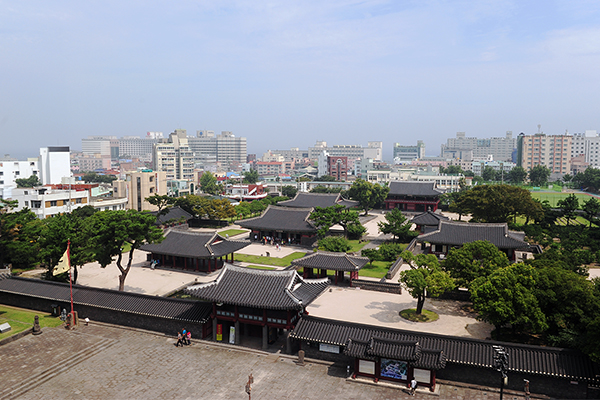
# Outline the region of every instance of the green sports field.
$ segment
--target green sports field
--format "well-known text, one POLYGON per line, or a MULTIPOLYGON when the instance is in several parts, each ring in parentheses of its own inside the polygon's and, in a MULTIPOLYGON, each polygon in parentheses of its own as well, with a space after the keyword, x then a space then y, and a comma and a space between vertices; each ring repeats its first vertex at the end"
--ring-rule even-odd
MULTIPOLYGON (((532 198, 537 199, 541 201, 547 200, 552 207, 557 207, 557 202, 569 196, 571 193, 544 192, 533 191, 531 193, 532 198)), ((586 194, 576 193, 574 195, 578 198, 580 207, 580 209, 583 203, 592 197, 586 194)))

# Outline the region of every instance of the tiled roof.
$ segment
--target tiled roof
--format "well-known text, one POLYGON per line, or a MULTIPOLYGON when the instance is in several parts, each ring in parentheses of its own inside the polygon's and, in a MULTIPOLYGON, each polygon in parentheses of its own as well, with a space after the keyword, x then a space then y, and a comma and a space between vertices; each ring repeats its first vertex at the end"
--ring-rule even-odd
POLYGON ((278 206, 297 208, 308 208, 323 207, 321 208, 330 207, 336 205, 342 205, 347 208, 357 207, 360 202, 345 199, 338 193, 316 193, 298 192, 293 199, 280 202, 277 203, 278 206))
POLYGON ((301 309, 309 304, 328 287, 328 279, 302 279, 295 270, 282 271, 278 270, 260 270, 234 266, 226 263, 216 280, 211 282, 191 286, 185 289, 186 293, 205 300, 234 305, 261 308, 286 310, 291 309, 301 309))
POLYGON ((390 183, 390 188, 389 195, 408 196, 423 196, 427 197, 434 196, 439 196, 444 192, 435 188, 435 182, 406 181, 394 181, 390 183))
POLYGON ((449 218, 441 214, 430 211, 426 211, 426 212, 419 214, 412 218, 411 222, 417 225, 424 226, 438 226, 440 220, 449 220, 449 218))
POLYGON ((171 229, 165 235, 165 239, 160 243, 146 244, 141 246, 139 249, 157 254, 194 258, 202 258, 219 257, 239 250, 249 245, 251 242, 244 240, 232 240, 224 238, 215 233, 203 233, 177 230, 171 229))
POLYGON ((368 341, 363 341, 350 338, 347 342, 344 354, 358 358, 367 358, 382 357, 396 359, 406 361, 416 361, 420 359, 422 349, 418 342, 410 341, 398 341, 377 337, 371 337, 368 341))
POLYGON ((357 271, 364 267, 370 260, 366 257, 352 256, 345 253, 320 251, 292 261, 291 264, 297 268, 303 267, 342 271, 357 271))
POLYGON ((308 220, 313 208, 295 208, 281 207, 270 205, 261 216, 235 222, 243 228, 261 230, 279 230, 289 232, 301 232, 316 233, 318 229, 308 220))
POLYGON ((527 248, 528 244, 522 240, 521 236, 513 232, 509 231, 506 223, 465 223, 440 220, 439 226, 437 230, 417 237, 418 242, 426 242, 438 244, 457 245, 461 245, 479 240, 488 241, 497 247, 503 249, 508 249, 527 248))
MULTIPOLYGON (((73 298, 74 304, 87 305, 106 309, 122 311, 137 314, 191 322, 207 322, 212 311, 212 304, 205 302, 168 298, 82 286, 73 284, 73 298)), ((70 292, 69 285, 64 283, 14 277, 7 279, 0 280, 0 293, 9 293, 29 296, 64 302, 70 302, 70 292)))
MULTIPOLYGON (((367 342, 372 338, 376 337, 404 342, 418 342, 423 348, 433 351, 443 351, 446 362, 467 365, 484 368, 493 368, 493 345, 501 345, 509 352, 509 371, 549 376, 560 378, 593 381, 598 373, 598 366, 591 361, 588 357, 577 351, 565 349, 517 344, 448 336, 389 328, 321 318, 303 315, 290 336, 294 339, 345 346, 349 340, 367 342)), ((425 356, 435 358, 435 354, 425 356)))
MULTIPOLYGON (((178 206, 168 208, 167 214, 158 217, 158 221, 161 225, 168 221, 173 220, 179 221, 183 217, 186 221, 194 216, 192 215, 178 206)), ((158 213, 157 211, 154 211, 150 213, 156 216, 158 213)))

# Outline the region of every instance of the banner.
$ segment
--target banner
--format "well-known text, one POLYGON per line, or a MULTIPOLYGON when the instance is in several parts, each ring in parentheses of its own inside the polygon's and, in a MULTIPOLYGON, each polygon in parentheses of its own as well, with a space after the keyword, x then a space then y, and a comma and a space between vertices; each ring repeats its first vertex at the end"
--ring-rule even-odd
POLYGON ((223 329, 222 324, 217 324, 217 341, 221 341, 223 340, 222 327, 223 329))
POLYGON ((235 327, 233 326, 230 327, 229 342, 231 344, 235 344, 235 327))

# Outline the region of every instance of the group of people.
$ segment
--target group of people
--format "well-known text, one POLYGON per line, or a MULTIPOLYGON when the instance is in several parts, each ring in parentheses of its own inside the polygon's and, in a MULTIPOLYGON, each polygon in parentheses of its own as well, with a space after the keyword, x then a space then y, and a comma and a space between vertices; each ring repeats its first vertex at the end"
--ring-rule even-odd
POLYGON ((183 331, 177 333, 177 341, 175 345, 177 347, 187 345, 191 345, 191 333, 190 331, 186 331, 186 329, 183 329, 183 331))
MULTIPOLYGON (((270 236, 262 236, 260 240, 263 245, 271 244, 269 245, 274 246, 276 246, 279 250, 279 247, 287 244, 288 245, 296 244, 296 241, 289 238, 286 239, 274 238, 270 236)), ((254 234, 254 241, 258 240, 258 235, 254 234)))

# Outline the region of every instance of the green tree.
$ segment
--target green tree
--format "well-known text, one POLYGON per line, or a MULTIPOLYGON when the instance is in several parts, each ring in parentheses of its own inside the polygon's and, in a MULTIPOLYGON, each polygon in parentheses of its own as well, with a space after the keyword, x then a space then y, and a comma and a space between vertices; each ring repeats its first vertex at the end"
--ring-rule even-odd
POLYGON ((509 260, 505 253, 500 250, 494 245, 487 241, 476 241, 464 244, 460 249, 452 248, 443 264, 444 268, 456 282, 458 286, 468 288, 473 281, 480 277, 486 277, 499 268, 503 268, 509 266, 509 260))
POLYGON ((205 193, 214 194, 218 193, 219 189, 216 178, 211 172, 207 171, 202 174, 200 180, 200 184, 201 190, 205 193))
POLYGON ((349 210, 340 204, 328 207, 315 207, 315 210, 311 214, 309 218, 313 221, 313 223, 318 229, 318 234, 321 238, 326 236, 332 226, 338 224, 344 229, 344 236, 348 238, 348 229, 351 224, 354 230, 354 234, 356 235, 360 229, 356 227, 356 225, 361 226, 357 212, 353 210, 349 210))
POLYGON ((563 182, 566 184, 567 188, 573 179, 573 176, 569 174, 564 174, 562 178, 563 182))
POLYGON ((257 170, 251 169, 250 171, 244 172, 243 183, 251 184, 255 184, 259 179, 259 175, 257 170))
POLYGON ((481 177, 486 181, 495 181, 496 179, 496 172, 493 167, 487 165, 483 168, 481 177))
POLYGON ((329 236, 319 240, 319 249, 321 250, 333 252, 348 252, 352 247, 347 239, 343 237, 337 236, 329 236))
POLYGON ((455 175, 459 175, 463 173, 462 167, 459 165, 449 165, 449 166, 445 168, 442 166, 440 166, 440 171, 438 171, 442 174, 455 175))
POLYGON ((37 261, 39 247, 37 243, 38 235, 38 220, 33 212, 28 209, 24 209, 16 212, 12 211, 18 206, 18 201, 12 200, 0 199, 0 268, 9 263, 16 267, 28 267, 37 261))
POLYGON ((529 173, 529 178, 532 185, 540 187, 546 185, 551 172, 547 166, 541 165, 537 165, 531 169, 529 173))
POLYGON ((527 221, 539 217, 542 211, 541 205, 533 200, 530 192, 525 189, 519 187, 508 185, 479 185, 467 191, 466 191, 455 201, 456 207, 463 212, 471 214, 474 222, 507 222, 519 216, 527 217, 527 221))
POLYGON ((572 181, 575 187, 579 187, 583 190, 594 192, 598 192, 600 188, 600 169, 591 167, 589 167, 583 172, 579 172, 573 177, 572 181))
POLYGON ((517 263, 504 268, 497 269, 488 276, 475 279, 470 286, 471 297, 474 308, 483 320, 492 324, 498 329, 508 324, 512 326, 514 332, 532 331, 536 333, 544 331, 547 327, 546 318, 540 306, 535 294, 538 276, 536 269, 532 266, 521 263, 517 263))
POLYGON ((85 182, 90 183, 110 183, 117 179, 118 178, 114 175, 101 175, 95 172, 87 172, 82 176, 82 180, 85 182))
POLYGON ((411 268, 400 273, 400 281, 407 290, 417 301, 416 314, 421 314, 425 302, 426 294, 432 297, 438 297, 446 291, 451 290, 455 287, 453 280, 446 272, 442 270, 435 255, 429 254, 419 254, 415 255, 408 251, 404 251, 401 256, 405 262, 409 264, 411 268))
POLYGON ((403 242, 408 242, 418 235, 418 233, 410 231, 412 225, 402 213, 399 208, 396 208, 385 214, 386 223, 385 221, 378 222, 379 231, 384 234, 392 234, 395 240, 399 240, 403 242))
POLYGON ((592 222, 600 212, 600 201, 593 197, 590 198, 584 202, 583 206, 583 210, 585 213, 586 217, 589 221, 589 227, 591 227, 592 223, 592 222))
POLYGON ((376 184, 360 179, 357 179, 350 188, 348 192, 349 197, 354 200, 359 202, 361 209, 365 210, 365 215, 368 215, 368 211, 378 205, 383 203, 389 192, 389 187, 376 184))
POLYGON ((29 188, 41 185, 41 183, 36 175, 32 175, 28 178, 16 179, 15 182, 16 183, 18 188, 29 188))
POLYGON ((337 187, 329 188, 321 185, 317 185, 319 186, 313 187, 310 191, 310 193, 339 193, 343 190, 342 189, 337 187))
POLYGON ((516 184, 518 185, 523 183, 527 177, 527 172, 523 167, 519 166, 516 166, 510 170, 508 174, 508 179, 512 184, 516 184))
POLYGON ((95 260, 104 268, 113 262, 113 259, 116 255, 116 265, 120 272, 119 281, 119 290, 123 292, 126 277, 130 270, 133 259, 134 251, 143 244, 161 242, 164 238, 161 230, 154 226, 155 218, 152 214, 138 212, 134 210, 100 211, 91 216, 86 223, 95 260), (122 251, 126 243, 130 244, 129 257, 126 267, 122 265, 123 256, 122 251))
POLYGON ((161 216, 165 215, 169 212, 169 208, 174 204, 175 198, 165 195, 160 195, 156 194, 146 198, 145 200, 158 208, 156 216, 156 221, 158 222, 161 216))
POLYGON ((570 194, 570 195, 563 199, 558 201, 557 205, 562 211, 562 215, 566 218, 567 222, 567 227, 569 224, 571 219, 575 218, 579 207, 579 203, 578 199, 574 194, 570 194))
POLYGON ((281 191, 282 195, 286 197, 291 198, 295 197, 298 191, 299 190, 295 187, 291 185, 286 185, 284 186, 283 186, 281 191))
POLYGON ((319 182, 334 182, 336 181, 335 177, 328 175, 323 175, 323 176, 315 178, 314 181, 319 182))

